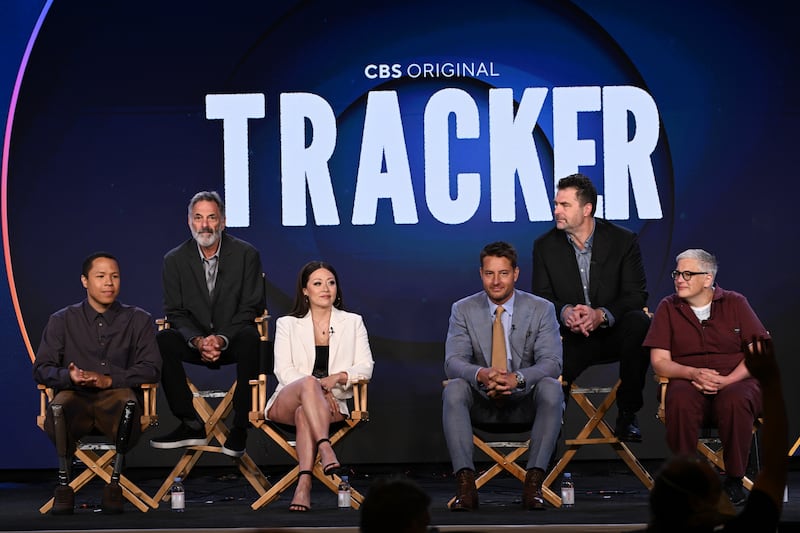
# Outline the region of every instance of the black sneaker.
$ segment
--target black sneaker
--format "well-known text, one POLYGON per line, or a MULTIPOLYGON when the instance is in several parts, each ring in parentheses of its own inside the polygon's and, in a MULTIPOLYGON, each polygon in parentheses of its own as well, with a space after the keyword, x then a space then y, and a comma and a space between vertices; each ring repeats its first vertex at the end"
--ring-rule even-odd
POLYGON ((727 477, 723 483, 723 488, 733 505, 738 506, 742 505, 747 501, 747 496, 741 478, 727 477))
POLYGON ((245 452, 247 437, 247 431, 243 428, 234 427, 231 431, 222 447, 222 452, 226 455, 237 458, 243 456, 245 452))
POLYGON ((194 430, 182 422, 175 430, 161 437, 151 439, 150 444, 152 447, 160 449, 171 449, 192 446, 206 445, 207 441, 205 430, 203 427, 194 430))

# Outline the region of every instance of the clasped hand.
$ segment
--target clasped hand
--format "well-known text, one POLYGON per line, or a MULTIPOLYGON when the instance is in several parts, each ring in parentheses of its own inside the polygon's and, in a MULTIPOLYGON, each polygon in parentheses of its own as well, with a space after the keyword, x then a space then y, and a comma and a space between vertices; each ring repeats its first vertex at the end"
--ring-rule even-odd
POLYGON ((195 346, 198 350, 203 361, 210 363, 214 363, 220 358, 224 344, 224 340, 220 337, 216 335, 209 335, 209 336, 195 340, 195 346))
POLYGON ((503 371, 492 368, 484 368, 479 371, 478 379, 484 386, 489 397, 494 398, 511 395, 516 386, 517 381, 516 376, 513 372, 503 371))
POLYGON ((590 333, 598 328, 602 322, 602 315, 599 310, 583 304, 579 304, 567 308, 564 314, 564 324, 574 333, 579 333, 588 337, 590 333))
POLYGON ((697 368, 693 373, 692 380, 691 382, 697 390, 705 394, 716 394, 724 385, 724 376, 721 376, 717 370, 706 368, 697 368))
POLYGON ((71 381, 75 384, 81 386, 93 388, 104 389, 110 388, 112 384, 112 379, 110 376, 96 372, 81 369, 71 362, 68 367, 71 381))

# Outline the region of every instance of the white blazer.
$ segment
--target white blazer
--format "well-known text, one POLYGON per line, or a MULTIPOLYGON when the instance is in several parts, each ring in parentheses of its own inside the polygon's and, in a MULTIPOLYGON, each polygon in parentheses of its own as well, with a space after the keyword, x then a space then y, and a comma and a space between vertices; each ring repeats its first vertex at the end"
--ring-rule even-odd
MULTIPOLYGON (((349 410, 345 400, 352 397, 352 383, 364 378, 371 379, 374 364, 363 319, 360 315, 333 308, 330 320, 331 333, 329 339, 329 374, 346 371, 349 383, 336 385, 332 390, 332 394, 338 401, 340 413, 349 416, 349 410)), ((312 375, 316 354, 313 324, 310 312, 303 317, 284 316, 277 320, 274 347, 274 372, 278 380, 278 384, 265 409, 265 416, 281 389, 288 384, 298 379, 312 375)))

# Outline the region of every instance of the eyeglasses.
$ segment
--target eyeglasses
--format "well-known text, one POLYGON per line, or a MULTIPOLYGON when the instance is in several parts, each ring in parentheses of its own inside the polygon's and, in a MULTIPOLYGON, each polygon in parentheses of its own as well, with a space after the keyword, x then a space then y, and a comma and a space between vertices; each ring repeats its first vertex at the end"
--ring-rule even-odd
POLYGON ((676 280, 680 276, 686 281, 690 281, 693 276, 698 275, 708 274, 708 272, 704 272, 682 271, 675 270, 671 272, 671 279, 676 280))

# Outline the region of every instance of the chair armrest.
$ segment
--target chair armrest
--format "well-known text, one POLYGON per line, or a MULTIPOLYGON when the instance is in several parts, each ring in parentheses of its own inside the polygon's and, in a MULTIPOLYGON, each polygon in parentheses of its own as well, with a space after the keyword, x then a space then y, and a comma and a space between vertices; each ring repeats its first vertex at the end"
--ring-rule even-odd
POLYGON ((250 380, 249 382, 251 389, 251 410, 249 414, 250 421, 255 424, 265 421, 265 412, 267 397, 267 375, 263 373, 260 373, 257 379, 250 380))
POLYGON ((369 421, 368 403, 368 385, 370 380, 365 378, 361 378, 352 382, 354 407, 350 414, 350 418, 355 420, 369 421))
MULTIPOLYGON (((156 407, 156 402, 158 383, 146 383, 139 386, 143 393, 143 410, 140 419, 141 426, 143 430, 149 427, 154 427, 158 425, 158 417, 156 407)), ((40 392, 39 413, 36 419, 38 427, 43 430, 47 411, 47 406, 54 396, 54 390, 42 384, 37 384, 37 388, 40 392)))
POLYGON ((139 386, 143 393, 143 400, 142 413, 140 420, 142 428, 153 427, 158 426, 158 416, 156 406, 156 402, 158 383, 146 383, 139 386))
POLYGON ((44 421, 45 421, 47 405, 54 395, 53 390, 41 384, 37 384, 37 388, 40 393, 40 404, 39 413, 36 419, 37 425, 40 429, 44 430, 44 421))
POLYGON ((255 317, 255 323, 259 333, 261 341, 269 341, 269 329, 268 327, 271 316, 266 308, 261 316, 255 317))
POLYGON ((665 399, 667 386, 669 382, 669 378, 655 374, 654 377, 659 386, 657 394, 659 403, 656 416, 660 420, 665 423, 665 399))

